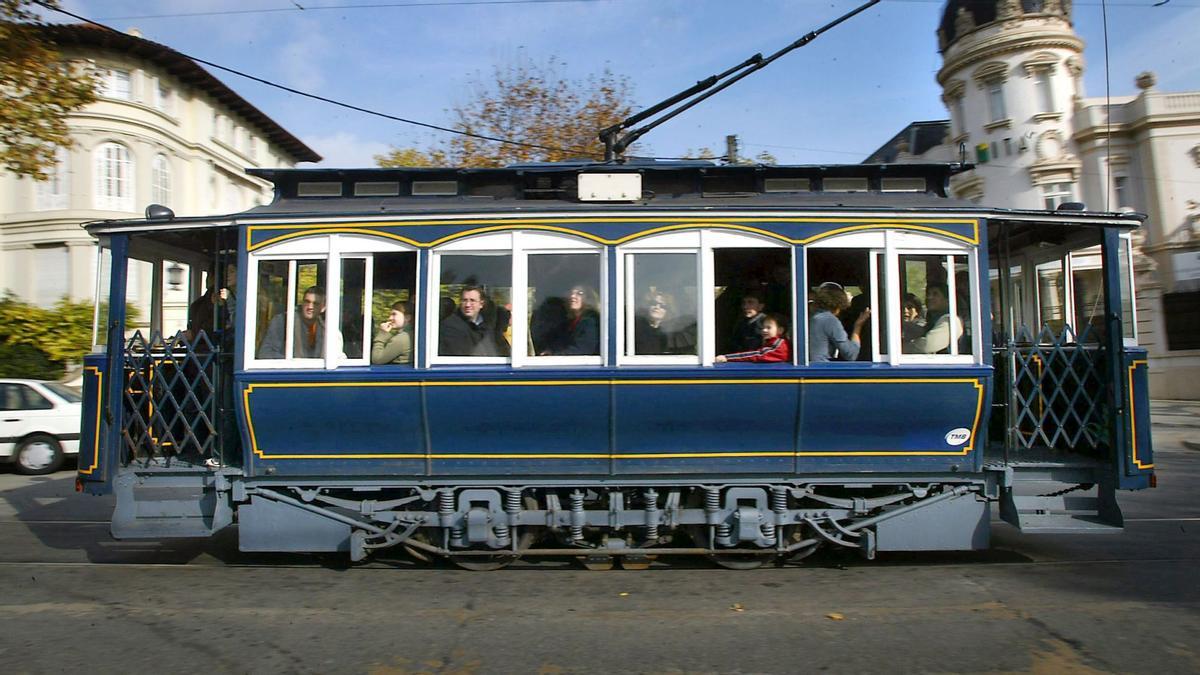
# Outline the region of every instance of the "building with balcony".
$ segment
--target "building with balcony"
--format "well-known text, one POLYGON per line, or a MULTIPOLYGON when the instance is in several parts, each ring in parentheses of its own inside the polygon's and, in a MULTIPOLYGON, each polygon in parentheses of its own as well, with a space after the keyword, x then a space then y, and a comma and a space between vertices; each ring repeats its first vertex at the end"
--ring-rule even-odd
MULTIPOLYGON (((1143 227, 1130 237, 1138 314, 1137 331, 1126 331, 1150 352, 1151 394, 1157 398, 1200 399, 1200 92, 1160 92, 1151 72, 1136 78, 1137 94, 1088 98, 1083 90, 1084 44, 1072 28, 1069 3, 1058 0, 949 0, 936 33, 943 62, 937 76, 950 119, 913 122, 868 157, 865 162, 956 161, 963 157, 977 167, 952 179, 951 188, 955 196, 991 206, 1015 208, 1055 208, 1065 202, 1083 202, 1091 210, 1134 210, 1150 216, 1143 227)), ((1068 296, 1062 288, 1074 267, 1084 270, 1086 255, 1057 262, 1058 278, 1049 272, 1027 291, 1044 296, 1035 303, 1046 312, 1060 311, 1068 296)))

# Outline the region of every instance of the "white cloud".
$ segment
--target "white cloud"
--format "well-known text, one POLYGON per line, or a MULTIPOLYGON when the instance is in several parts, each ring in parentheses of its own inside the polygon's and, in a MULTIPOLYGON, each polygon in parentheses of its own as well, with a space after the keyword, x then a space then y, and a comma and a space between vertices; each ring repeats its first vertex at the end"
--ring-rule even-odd
POLYGON ((302 137, 302 141, 323 157, 323 161, 315 166, 326 168, 358 168, 375 166, 374 156, 388 152, 390 147, 387 143, 361 138, 349 132, 338 132, 328 135, 312 135, 302 137))

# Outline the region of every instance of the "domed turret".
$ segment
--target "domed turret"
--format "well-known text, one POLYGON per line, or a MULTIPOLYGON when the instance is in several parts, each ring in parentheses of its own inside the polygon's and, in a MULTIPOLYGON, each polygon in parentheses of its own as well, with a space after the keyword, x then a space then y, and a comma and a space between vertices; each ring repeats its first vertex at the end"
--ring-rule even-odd
POLYGON ((950 143, 954 147, 964 143, 979 168, 961 176, 951 185, 958 197, 1035 209, 1064 199, 1063 194, 1078 198, 1079 160, 1070 140, 1071 121, 1076 101, 1082 94, 1081 86, 1083 41, 1074 33, 1070 21, 1070 3, 1065 0, 947 0, 937 34, 944 63, 937 76, 951 120, 950 143))

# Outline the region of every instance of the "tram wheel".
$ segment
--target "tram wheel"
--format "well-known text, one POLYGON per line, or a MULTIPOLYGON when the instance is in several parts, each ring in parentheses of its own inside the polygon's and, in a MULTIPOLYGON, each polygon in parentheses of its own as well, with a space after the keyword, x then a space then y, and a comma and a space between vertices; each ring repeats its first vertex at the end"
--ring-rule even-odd
POLYGON ((605 555, 583 555, 577 556, 577 560, 581 563, 584 568, 590 571, 608 571, 612 569, 614 565, 614 557, 605 555))
MULTIPOLYGON (((759 568, 768 562, 774 560, 775 556, 769 553, 757 554, 733 553, 721 553, 717 552, 707 554, 708 559, 720 567, 733 570, 750 570, 759 568)), ((701 525, 697 526, 691 526, 687 529, 697 545, 707 548, 711 548, 709 541, 709 526, 701 525)))
POLYGON ((503 569, 520 557, 509 554, 498 554, 491 556, 476 556, 450 555, 449 560, 456 566, 465 570, 482 572, 503 569))
POLYGON ((623 569, 631 571, 642 571, 648 569, 658 556, 656 555, 627 555, 621 557, 620 562, 623 569))

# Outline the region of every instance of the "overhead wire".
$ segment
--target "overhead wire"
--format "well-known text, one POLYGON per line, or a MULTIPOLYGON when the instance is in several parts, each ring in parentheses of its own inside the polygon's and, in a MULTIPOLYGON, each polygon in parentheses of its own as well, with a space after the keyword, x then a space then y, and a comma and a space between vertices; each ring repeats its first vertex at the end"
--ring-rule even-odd
POLYGON ((308 4, 283 7, 186 12, 99 17, 99 21, 157 19, 172 18, 190 18, 220 16, 312 11, 376 9, 388 9, 504 5, 561 4, 609 2, 617 0, 448 0, 443 2, 402 2, 318 5, 308 4))
MULTIPOLYGON (((508 145, 568 154, 577 153, 593 158, 598 158, 602 156, 598 151, 579 148, 565 148, 520 141, 470 132, 402 117, 352 104, 287 86, 237 69, 225 66, 175 50, 179 54, 195 62, 286 92, 358 112, 402 123, 461 136, 508 145)), ((120 34, 125 34, 110 26, 39 0, 30 0, 35 4, 105 30, 120 34)))

